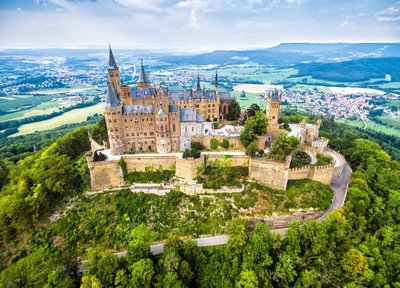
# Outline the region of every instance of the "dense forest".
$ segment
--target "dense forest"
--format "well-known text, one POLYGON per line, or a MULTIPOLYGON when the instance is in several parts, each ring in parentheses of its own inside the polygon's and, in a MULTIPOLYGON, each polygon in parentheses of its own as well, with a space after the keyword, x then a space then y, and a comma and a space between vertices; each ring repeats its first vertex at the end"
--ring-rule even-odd
POLYGON ((354 82, 367 81, 373 78, 385 78, 385 74, 390 74, 392 81, 400 81, 400 58, 364 58, 354 60, 341 62, 323 63, 318 62, 297 64, 295 67, 300 70, 295 77, 311 75, 313 78, 341 82, 354 82))
MULTIPOLYGON (((400 287, 400 164, 391 158, 378 144, 362 138, 375 139, 369 135, 344 125, 328 120, 320 133, 331 138, 331 145, 345 155, 353 170, 348 196, 344 207, 330 214, 325 222, 312 221, 302 225, 293 221, 285 237, 270 232, 266 225, 259 222, 252 231, 244 218, 232 218, 224 229, 230 236, 229 244, 208 248, 198 248, 193 241, 183 241, 173 232, 167 236, 165 251, 161 256, 151 256, 149 247, 157 237, 157 232, 138 224, 128 236, 127 256, 120 258, 109 252, 96 249, 96 244, 85 253, 89 261, 83 274, 79 272, 79 257, 81 251, 74 233, 68 235, 68 241, 61 237, 55 237, 48 228, 50 215, 64 202, 88 189, 88 172, 84 156, 89 149, 88 128, 96 139, 104 137, 104 120, 95 126, 79 128, 37 152, 32 153, 16 162, 6 159, 0 160, 0 235, 1 251, 0 282, 5 287, 265 287, 400 287)), ((396 144, 397 139, 385 143, 394 156, 398 156, 396 144)), ((101 220, 100 215, 93 215, 95 219, 101 220)), ((63 228, 73 224, 65 222, 63 228)))

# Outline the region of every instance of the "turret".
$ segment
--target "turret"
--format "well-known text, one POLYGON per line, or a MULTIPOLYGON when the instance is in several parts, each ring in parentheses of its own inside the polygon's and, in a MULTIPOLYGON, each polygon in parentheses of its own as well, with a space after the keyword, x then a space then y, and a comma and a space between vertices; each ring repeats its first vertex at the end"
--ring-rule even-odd
POLYGON ((283 94, 282 90, 274 89, 276 90, 271 90, 267 92, 267 103, 266 114, 268 118, 268 125, 267 132, 270 133, 276 133, 279 129, 279 122, 278 122, 280 106, 282 95, 283 94))
POLYGON ((113 87, 117 97, 119 97, 120 91, 120 82, 119 69, 116 63, 111 47, 111 45, 109 45, 109 58, 108 71, 108 75, 109 81, 112 87, 113 87))
POLYGON ((151 84, 146 73, 144 69, 143 63, 143 59, 141 59, 141 65, 139 77, 137 84, 138 89, 143 89, 152 87, 151 86, 151 84))
POLYGON ((218 103, 220 103, 220 99, 218 91, 218 76, 217 71, 216 71, 214 83, 215 89, 216 99, 218 103))
POLYGON ((110 143, 111 154, 116 155, 122 154, 124 151, 124 142, 123 140, 124 136, 122 122, 122 106, 114 91, 114 89, 111 85, 111 83, 108 83, 108 87, 106 96, 105 111, 105 117, 110 143))

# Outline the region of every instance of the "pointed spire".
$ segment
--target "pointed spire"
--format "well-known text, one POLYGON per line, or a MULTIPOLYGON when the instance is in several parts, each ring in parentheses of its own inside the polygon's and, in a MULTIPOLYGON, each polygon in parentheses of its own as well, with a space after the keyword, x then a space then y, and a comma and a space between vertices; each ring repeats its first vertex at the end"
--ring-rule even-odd
POLYGON ((200 82, 200 78, 198 73, 197 82, 197 84, 196 91, 200 91, 201 89, 200 82))
POLYGON ((120 103, 116 95, 115 94, 114 90, 111 86, 109 82, 106 96, 106 103, 105 107, 108 108, 112 108, 119 107, 120 105, 120 103))
POLYGON ((143 59, 139 59, 141 60, 141 68, 139 76, 138 83, 150 83, 150 82, 146 73, 144 69, 143 63, 143 59))
POLYGON ((214 84, 216 89, 218 88, 218 78, 217 69, 216 71, 214 84))
POLYGON ((115 60, 111 47, 110 43, 109 46, 109 69, 118 69, 118 67, 115 60))

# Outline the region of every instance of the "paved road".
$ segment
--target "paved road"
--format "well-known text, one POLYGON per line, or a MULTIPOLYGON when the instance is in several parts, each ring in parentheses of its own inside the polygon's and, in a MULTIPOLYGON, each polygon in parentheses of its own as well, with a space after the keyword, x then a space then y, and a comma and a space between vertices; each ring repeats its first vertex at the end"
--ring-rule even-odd
MULTIPOLYGON (((330 207, 317 221, 321 221, 325 220, 328 213, 333 211, 343 206, 346 198, 349 182, 350 175, 352 172, 350 167, 346 162, 344 165, 343 171, 340 177, 332 182, 331 186, 334 191, 334 197, 332 203, 330 207)), ((211 246, 222 245, 227 243, 229 239, 229 235, 219 235, 217 236, 194 239, 197 243, 197 247, 204 247, 211 246)), ((158 255, 164 253, 164 244, 158 244, 150 246, 151 253, 154 255, 158 255)), ((288 228, 283 228, 279 229, 275 229, 270 231, 283 235, 285 235, 288 228)), ((81 271, 85 271, 87 268, 87 260, 83 261, 82 260, 81 271)), ((119 257, 126 257, 126 251, 117 253, 115 254, 119 257)))

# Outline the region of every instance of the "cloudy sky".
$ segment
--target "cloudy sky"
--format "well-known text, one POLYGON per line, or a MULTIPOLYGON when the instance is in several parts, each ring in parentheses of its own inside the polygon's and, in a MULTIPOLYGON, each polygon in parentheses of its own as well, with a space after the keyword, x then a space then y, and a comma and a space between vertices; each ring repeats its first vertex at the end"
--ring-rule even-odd
POLYGON ((183 51, 219 49, 240 49, 260 47, 268 47, 284 42, 400 42, 400 1, 382 0, 180 0, 0 0, 0 46, 34 46, 103 47, 111 42, 114 47, 161 48, 177 49, 183 51))

